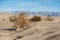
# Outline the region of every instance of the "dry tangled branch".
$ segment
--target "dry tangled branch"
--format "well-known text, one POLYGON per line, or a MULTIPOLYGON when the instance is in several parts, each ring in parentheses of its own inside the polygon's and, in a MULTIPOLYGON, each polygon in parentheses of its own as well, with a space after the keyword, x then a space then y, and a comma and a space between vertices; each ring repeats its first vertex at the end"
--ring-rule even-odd
POLYGON ((19 14, 18 18, 17 16, 14 23, 16 28, 16 31, 20 31, 20 29, 24 29, 24 28, 29 22, 27 18, 26 19, 26 14, 24 13, 20 13, 22 14, 19 14))

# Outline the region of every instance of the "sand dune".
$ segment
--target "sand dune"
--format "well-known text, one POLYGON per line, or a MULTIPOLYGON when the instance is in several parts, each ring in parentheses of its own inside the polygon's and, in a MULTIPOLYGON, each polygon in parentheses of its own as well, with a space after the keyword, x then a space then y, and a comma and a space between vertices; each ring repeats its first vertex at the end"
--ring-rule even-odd
MULTIPOLYGON (((8 15, 6 14, 7 15, 1 14, 1 16, 0 16, 0 40, 60 40, 60 17, 55 17, 55 20, 54 21, 41 21, 41 22, 32 22, 29 24, 29 28, 27 28, 21 31, 21 32, 17 32, 15 30, 12 30, 13 23, 12 22, 6 21, 5 23, 4 21, 1 21, 1 19, 6 18, 7 20, 8 18, 6 18, 6 17, 9 17, 9 14, 8 15), (5 17, 5 16, 7 16, 5 17)), ((11 15, 10 16, 11 16, 11 15)))

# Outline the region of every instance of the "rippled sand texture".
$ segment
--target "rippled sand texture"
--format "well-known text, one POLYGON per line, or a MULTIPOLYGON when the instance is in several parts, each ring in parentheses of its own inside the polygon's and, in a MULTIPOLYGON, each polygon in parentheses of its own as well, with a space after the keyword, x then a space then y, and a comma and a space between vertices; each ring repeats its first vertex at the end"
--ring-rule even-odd
MULTIPOLYGON (((21 31, 22 32, 17 32, 14 30, 12 30, 12 25, 14 24, 8 21, 0 21, 0 40, 60 40, 60 18, 59 17, 57 18, 56 16, 56 18, 53 22, 49 21, 51 22, 48 21, 44 22, 46 21, 38 22, 33 22, 29 24, 29 28, 27 28, 21 31)), ((2 17, 1 15, 0 18, 1 20, 1 17, 4 18, 4 16, 2 17)), ((7 19, 7 18, 6 17, 6 19, 7 19)))

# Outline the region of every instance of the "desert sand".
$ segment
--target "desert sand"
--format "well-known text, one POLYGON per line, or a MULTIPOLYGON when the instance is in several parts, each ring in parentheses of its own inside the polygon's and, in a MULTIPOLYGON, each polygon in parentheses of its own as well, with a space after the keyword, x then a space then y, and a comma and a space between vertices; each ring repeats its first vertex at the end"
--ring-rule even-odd
POLYGON ((13 23, 9 21, 9 16, 13 15, 12 14, 8 14, 0 13, 0 40, 60 40, 60 17, 55 17, 54 21, 46 21, 36 22, 32 22, 29 24, 29 28, 27 28, 21 31, 22 32, 17 32, 14 30, 12 30, 12 26, 15 25, 13 23), (5 19, 5 21, 2 20, 5 19))

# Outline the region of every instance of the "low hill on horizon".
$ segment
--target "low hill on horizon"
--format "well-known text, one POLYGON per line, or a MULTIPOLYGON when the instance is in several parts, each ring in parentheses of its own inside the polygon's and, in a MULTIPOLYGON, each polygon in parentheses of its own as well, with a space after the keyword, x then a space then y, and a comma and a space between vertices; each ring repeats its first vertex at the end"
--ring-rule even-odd
MULTIPOLYGON (((60 16, 60 12, 30 12, 26 11, 25 13, 28 15, 32 16, 33 15, 39 15, 48 16, 49 13, 51 16, 60 16)), ((10 14, 11 16, 11 14, 15 15, 16 14, 20 14, 22 12, 18 11, 8 11, 6 12, 0 12, 0 14, 10 14)))

